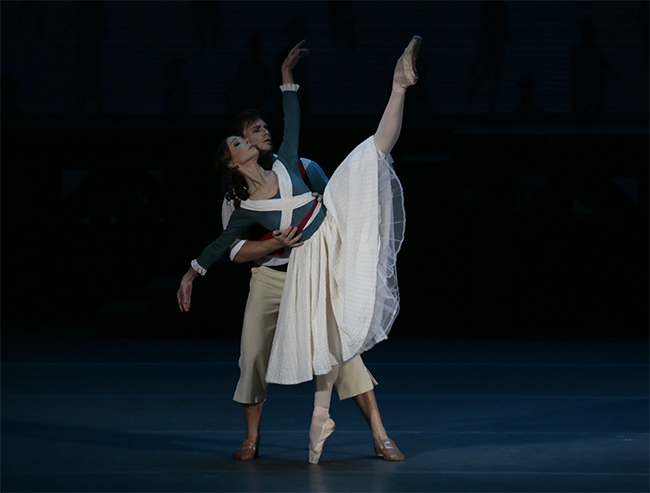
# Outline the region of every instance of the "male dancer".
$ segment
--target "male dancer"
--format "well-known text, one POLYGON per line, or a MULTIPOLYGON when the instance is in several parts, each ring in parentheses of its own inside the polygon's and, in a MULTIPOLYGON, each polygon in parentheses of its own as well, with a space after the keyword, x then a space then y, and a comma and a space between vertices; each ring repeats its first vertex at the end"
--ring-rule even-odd
MULTIPOLYGON (((253 261, 257 264, 252 269, 249 295, 244 316, 239 364, 240 368, 240 377, 233 400, 242 403, 247 426, 247 437, 232 457, 236 460, 247 461, 257 457, 260 443, 260 426, 263 407, 267 394, 266 372, 277 321, 282 291, 285 281, 290 249, 301 246, 300 237, 294 226, 283 232, 274 231, 271 239, 255 240, 263 235, 250 231, 246 238, 237 240, 232 246, 230 256, 233 261, 240 263, 253 261), (285 253, 278 255, 277 251, 285 247, 285 253)), ((373 389, 377 383, 363 363, 359 355, 341 368, 335 383, 340 399, 353 398, 370 426, 375 440, 375 451, 386 461, 400 461, 406 458, 388 437, 383 425, 373 389)), ((272 137, 264 120, 254 110, 246 110, 237 116, 232 128, 233 133, 249 140, 259 151, 258 163, 265 169, 271 169, 274 161, 272 137)), ((303 158, 304 178, 311 191, 323 194, 328 178, 315 162, 303 158)), ((300 48, 303 42, 299 42, 291 51, 282 65, 284 80, 293 80, 291 72, 301 58, 308 54, 308 50, 300 48)), ((235 206, 224 199, 222 210, 222 222, 225 230, 235 206)))

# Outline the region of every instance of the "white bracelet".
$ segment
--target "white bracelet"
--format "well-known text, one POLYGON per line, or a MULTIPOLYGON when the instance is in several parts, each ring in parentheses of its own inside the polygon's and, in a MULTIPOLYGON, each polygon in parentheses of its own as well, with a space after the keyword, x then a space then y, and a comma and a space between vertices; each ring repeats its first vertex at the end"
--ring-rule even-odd
POLYGON ((197 259, 193 260, 192 259, 191 266, 202 276, 204 276, 207 272, 207 270, 200 266, 196 260, 197 259))

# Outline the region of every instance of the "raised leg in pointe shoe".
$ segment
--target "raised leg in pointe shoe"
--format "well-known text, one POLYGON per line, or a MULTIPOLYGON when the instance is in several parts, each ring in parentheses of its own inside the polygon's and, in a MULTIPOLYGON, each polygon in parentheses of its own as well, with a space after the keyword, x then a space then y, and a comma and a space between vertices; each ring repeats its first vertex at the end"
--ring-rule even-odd
POLYGON ((394 75, 393 84, 394 89, 398 92, 404 92, 409 87, 413 85, 417 82, 418 78, 416 67, 416 62, 422 38, 418 36, 414 36, 398 61, 397 64, 394 75))
POLYGON ((407 88, 413 85, 417 82, 418 77, 415 65, 420 46, 422 39, 418 36, 414 36, 405 50, 398 60, 395 68, 392 85, 392 89, 389 101, 385 109, 374 137, 375 145, 379 149, 385 154, 389 154, 397 141, 401 132, 405 93, 407 88))
POLYGON ((334 366, 328 374, 324 375, 319 375, 315 376, 316 388, 314 403, 314 409, 310 429, 309 460, 310 464, 317 464, 322 453, 325 440, 332 434, 335 428, 335 423, 330 417, 329 410, 333 385, 338 375, 339 366, 334 366))

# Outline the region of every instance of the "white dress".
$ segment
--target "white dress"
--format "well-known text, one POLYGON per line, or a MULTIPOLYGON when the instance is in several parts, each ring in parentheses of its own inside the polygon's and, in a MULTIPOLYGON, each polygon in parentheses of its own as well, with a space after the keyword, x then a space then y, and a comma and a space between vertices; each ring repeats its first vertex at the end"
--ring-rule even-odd
POLYGON ((386 338, 399 310, 399 294, 395 267, 397 254, 403 241, 405 222, 402 188, 392 166, 392 159, 378 151, 371 136, 354 149, 336 170, 324 191, 323 202, 327 209, 327 215, 320 227, 304 245, 292 251, 281 301, 279 316, 266 376, 267 383, 297 384, 329 372, 334 364, 343 364, 386 338))

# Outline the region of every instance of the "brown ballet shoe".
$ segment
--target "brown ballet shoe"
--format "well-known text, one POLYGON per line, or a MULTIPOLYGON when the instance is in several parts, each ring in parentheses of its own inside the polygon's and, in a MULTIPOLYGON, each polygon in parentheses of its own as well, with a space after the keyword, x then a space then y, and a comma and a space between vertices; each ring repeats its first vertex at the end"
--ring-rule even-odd
POLYGON ((418 77, 416 66, 416 62, 422 39, 420 36, 414 36, 398 61, 395 70, 393 80, 393 90, 399 92, 403 92, 409 87, 417 83, 418 77))
POLYGON ((233 459, 240 461, 248 461, 253 459, 257 457, 259 449, 260 437, 258 437, 257 440, 246 440, 241 444, 239 449, 233 454, 233 459))
POLYGON ((400 451, 392 440, 387 438, 379 443, 375 442, 375 450, 376 454, 382 458, 387 461, 401 461, 405 460, 405 457, 400 451))

